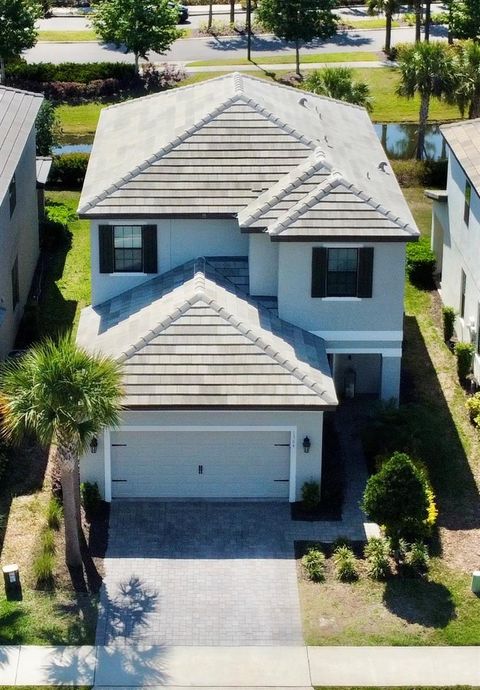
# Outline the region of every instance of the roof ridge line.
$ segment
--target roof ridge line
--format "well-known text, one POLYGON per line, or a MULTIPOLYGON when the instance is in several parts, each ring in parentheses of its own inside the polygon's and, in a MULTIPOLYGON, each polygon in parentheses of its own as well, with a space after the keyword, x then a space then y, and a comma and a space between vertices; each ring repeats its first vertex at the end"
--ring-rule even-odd
POLYGON ((211 122, 213 118, 220 114, 224 110, 235 102, 239 100, 241 94, 235 92, 215 108, 202 117, 187 129, 170 141, 158 151, 142 162, 116 182, 111 185, 105 190, 84 204, 78 209, 78 213, 84 213, 119 189, 125 183, 133 179, 140 173, 176 147, 197 131, 200 127, 211 122))
POLYGON ((327 161, 325 151, 320 147, 316 147, 312 155, 302 162, 295 168, 280 178, 273 186, 268 189, 251 204, 258 203, 262 196, 272 192, 273 188, 278 185, 284 180, 290 179, 289 183, 278 191, 279 192, 250 215, 241 223, 242 227, 248 227, 259 218, 267 211, 272 208, 282 199, 293 191, 315 173, 323 168, 332 171, 333 166, 327 161))
POLYGON ((44 99, 44 94, 14 87, 8 86, 4 84, 0 84, 0 91, 7 91, 11 93, 16 93, 37 98, 44 99))

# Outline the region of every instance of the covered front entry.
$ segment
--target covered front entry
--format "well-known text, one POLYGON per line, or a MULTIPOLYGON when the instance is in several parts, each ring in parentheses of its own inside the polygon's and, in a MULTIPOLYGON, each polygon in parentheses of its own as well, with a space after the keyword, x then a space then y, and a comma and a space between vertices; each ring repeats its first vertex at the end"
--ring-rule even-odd
POLYGON ((294 470, 292 466, 293 430, 239 428, 221 429, 217 428, 201 429, 192 427, 158 428, 145 427, 111 432, 111 498, 255 498, 288 499, 291 491, 294 497, 294 470))

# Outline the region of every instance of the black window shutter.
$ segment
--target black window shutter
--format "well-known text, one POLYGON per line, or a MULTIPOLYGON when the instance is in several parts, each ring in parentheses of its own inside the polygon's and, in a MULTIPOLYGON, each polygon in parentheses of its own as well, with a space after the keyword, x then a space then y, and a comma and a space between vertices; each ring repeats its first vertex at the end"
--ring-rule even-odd
POLYGON ((142 237, 143 259, 143 269, 144 273, 157 273, 157 225, 146 225, 142 227, 142 237))
POLYGON ((112 273, 114 270, 113 243, 113 226, 105 225, 99 225, 99 259, 100 273, 112 273))
POLYGON ((358 297, 368 298, 372 298, 373 273, 374 247, 367 247, 359 249, 358 277, 357 294, 358 297))
POLYGON ((323 247, 314 247, 312 250, 312 275, 311 294, 312 298, 319 297, 326 297, 326 285, 327 263, 327 249, 323 247))

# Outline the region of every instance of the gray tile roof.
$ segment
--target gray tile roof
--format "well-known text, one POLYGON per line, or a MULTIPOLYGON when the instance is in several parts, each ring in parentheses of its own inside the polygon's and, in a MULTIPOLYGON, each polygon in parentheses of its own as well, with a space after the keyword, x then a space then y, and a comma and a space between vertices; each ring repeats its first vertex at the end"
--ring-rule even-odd
POLYGON ((51 167, 53 162, 52 157, 48 156, 36 156, 36 164, 37 186, 43 187, 47 182, 51 167))
POLYGON ((30 134, 43 99, 43 95, 6 87, 0 85, 0 201, 4 198, 21 157, 26 143, 30 134))
POLYGON ((78 344, 111 356, 123 363, 126 407, 272 407, 317 409, 336 406, 337 400, 322 339, 279 319, 273 311, 244 293, 244 276, 249 267, 244 259, 207 260, 198 259, 146 282, 95 308, 90 307, 82 311, 77 339, 78 344))
MULTIPOLYGON (((102 111, 78 210, 84 217, 198 215, 239 216, 239 220, 257 213, 259 199, 269 199, 267 212, 250 227, 264 227, 337 171, 367 198, 377 199, 370 205, 387 209, 390 215, 401 220, 397 225, 405 240, 417 235, 415 223, 366 111, 355 106, 241 74, 229 74, 219 78, 106 108, 102 111)), ((351 219, 355 215, 347 204, 341 209, 351 219)), ((384 230, 373 222, 372 230, 378 235, 384 230)), ((332 231, 339 229, 333 222, 332 231)))
POLYGON ((469 121, 453 123, 441 126, 440 129, 448 145, 451 149, 473 185, 478 192, 480 192, 480 119, 469 120, 469 121))

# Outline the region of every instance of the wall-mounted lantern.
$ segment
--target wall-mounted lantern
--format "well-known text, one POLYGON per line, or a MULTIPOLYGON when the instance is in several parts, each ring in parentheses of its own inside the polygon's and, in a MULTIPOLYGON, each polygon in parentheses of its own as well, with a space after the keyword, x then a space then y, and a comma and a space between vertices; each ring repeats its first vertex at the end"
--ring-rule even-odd
POLYGON ((94 454, 97 452, 98 445, 98 441, 96 437, 92 437, 90 444, 91 453, 94 454))
POLYGON ((304 440, 303 438, 303 447, 304 453, 309 453, 311 446, 311 442, 308 436, 305 436, 304 440))

